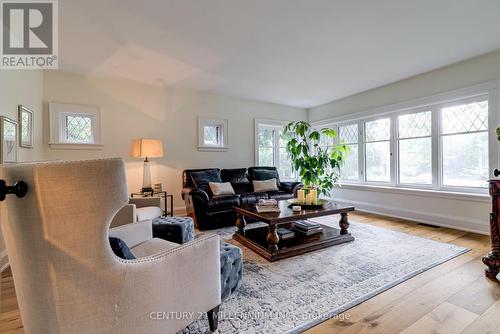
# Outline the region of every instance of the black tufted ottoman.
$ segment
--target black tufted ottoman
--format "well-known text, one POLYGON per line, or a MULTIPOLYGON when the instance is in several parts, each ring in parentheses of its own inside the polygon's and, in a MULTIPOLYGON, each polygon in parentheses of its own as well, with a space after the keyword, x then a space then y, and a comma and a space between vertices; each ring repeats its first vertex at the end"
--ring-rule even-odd
POLYGON ((223 300, 227 299, 230 295, 240 287, 242 282, 242 270, 243 264, 242 257, 242 253, 241 249, 237 247, 227 243, 221 242, 220 251, 221 275, 221 299, 223 300))

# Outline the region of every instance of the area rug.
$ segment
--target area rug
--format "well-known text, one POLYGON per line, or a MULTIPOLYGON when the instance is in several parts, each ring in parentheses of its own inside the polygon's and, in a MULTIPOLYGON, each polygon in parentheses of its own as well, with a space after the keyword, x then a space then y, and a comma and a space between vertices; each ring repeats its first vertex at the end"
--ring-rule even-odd
MULTIPOLYGON (((299 333, 343 312, 356 305, 420 273, 468 251, 469 249, 351 221, 350 233, 355 237, 355 241, 283 260, 271 263, 231 239, 235 227, 222 229, 215 232, 223 239, 242 248, 244 256, 243 284, 240 289, 222 304, 219 325, 219 333, 299 333)), ((205 318, 192 323, 183 333, 196 334, 208 332, 208 323, 205 318)), ((337 227, 338 215, 314 219, 323 224, 337 227)))

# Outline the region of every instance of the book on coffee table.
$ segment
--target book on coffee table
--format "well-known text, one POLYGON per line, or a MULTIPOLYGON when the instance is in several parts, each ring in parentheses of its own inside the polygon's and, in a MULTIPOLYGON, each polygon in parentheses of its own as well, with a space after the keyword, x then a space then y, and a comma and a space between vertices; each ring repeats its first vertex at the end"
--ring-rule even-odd
POLYGON ((323 232, 323 228, 319 227, 316 228, 305 231, 305 230, 298 229, 294 229, 295 232, 302 235, 309 236, 321 233, 323 232))
POLYGON ((312 221, 306 220, 299 220, 294 222, 294 227, 305 231, 313 229, 320 227, 320 224, 317 223, 312 221))
POLYGON ((256 207, 256 211, 259 213, 264 213, 279 212, 277 213, 281 212, 279 206, 263 206, 257 205, 256 207))
POLYGON ((281 240, 289 240, 294 238, 295 236, 295 232, 290 230, 286 228, 279 228, 278 227, 277 232, 281 240))

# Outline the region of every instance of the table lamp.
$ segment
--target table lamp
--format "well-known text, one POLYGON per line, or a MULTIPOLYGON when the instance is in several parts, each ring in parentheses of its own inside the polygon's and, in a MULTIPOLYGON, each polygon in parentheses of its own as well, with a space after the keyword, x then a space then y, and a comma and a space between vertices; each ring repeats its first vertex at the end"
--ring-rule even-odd
POLYGON ((131 153, 131 157, 138 158, 144 158, 143 184, 141 192, 153 192, 151 184, 150 161, 147 159, 152 158, 160 158, 164 156, 162 140, 152 139, 144 139, 134 139, 132 142, 131 153))

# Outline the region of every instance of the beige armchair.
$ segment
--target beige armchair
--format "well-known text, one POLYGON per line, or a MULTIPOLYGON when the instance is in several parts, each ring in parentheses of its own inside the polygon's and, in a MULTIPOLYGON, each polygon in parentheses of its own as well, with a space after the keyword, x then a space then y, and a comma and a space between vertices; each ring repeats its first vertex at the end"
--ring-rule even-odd
POLYGON ((150 237, 148 230, 144 227, 144 240, 133 240, 132 250, 137 260, 123 260, 113 254, 108 241, 108 229, 114 216, 128 201, 124 164, 121 158, 89 161, 23 164, 4 167, 6 180, 9 184, 21 179, 30 186, 27 195, 20 199, 12 196, 7 199, 8 220, 1 223, 7 247, 25 333, 175 333, 196 319, 180 315, 195 314, 208 311, 212 329, 216 329, 217 310, 220 303, 220 274, 219 241, 217 236, 197 240, 180 246, 150 237))

